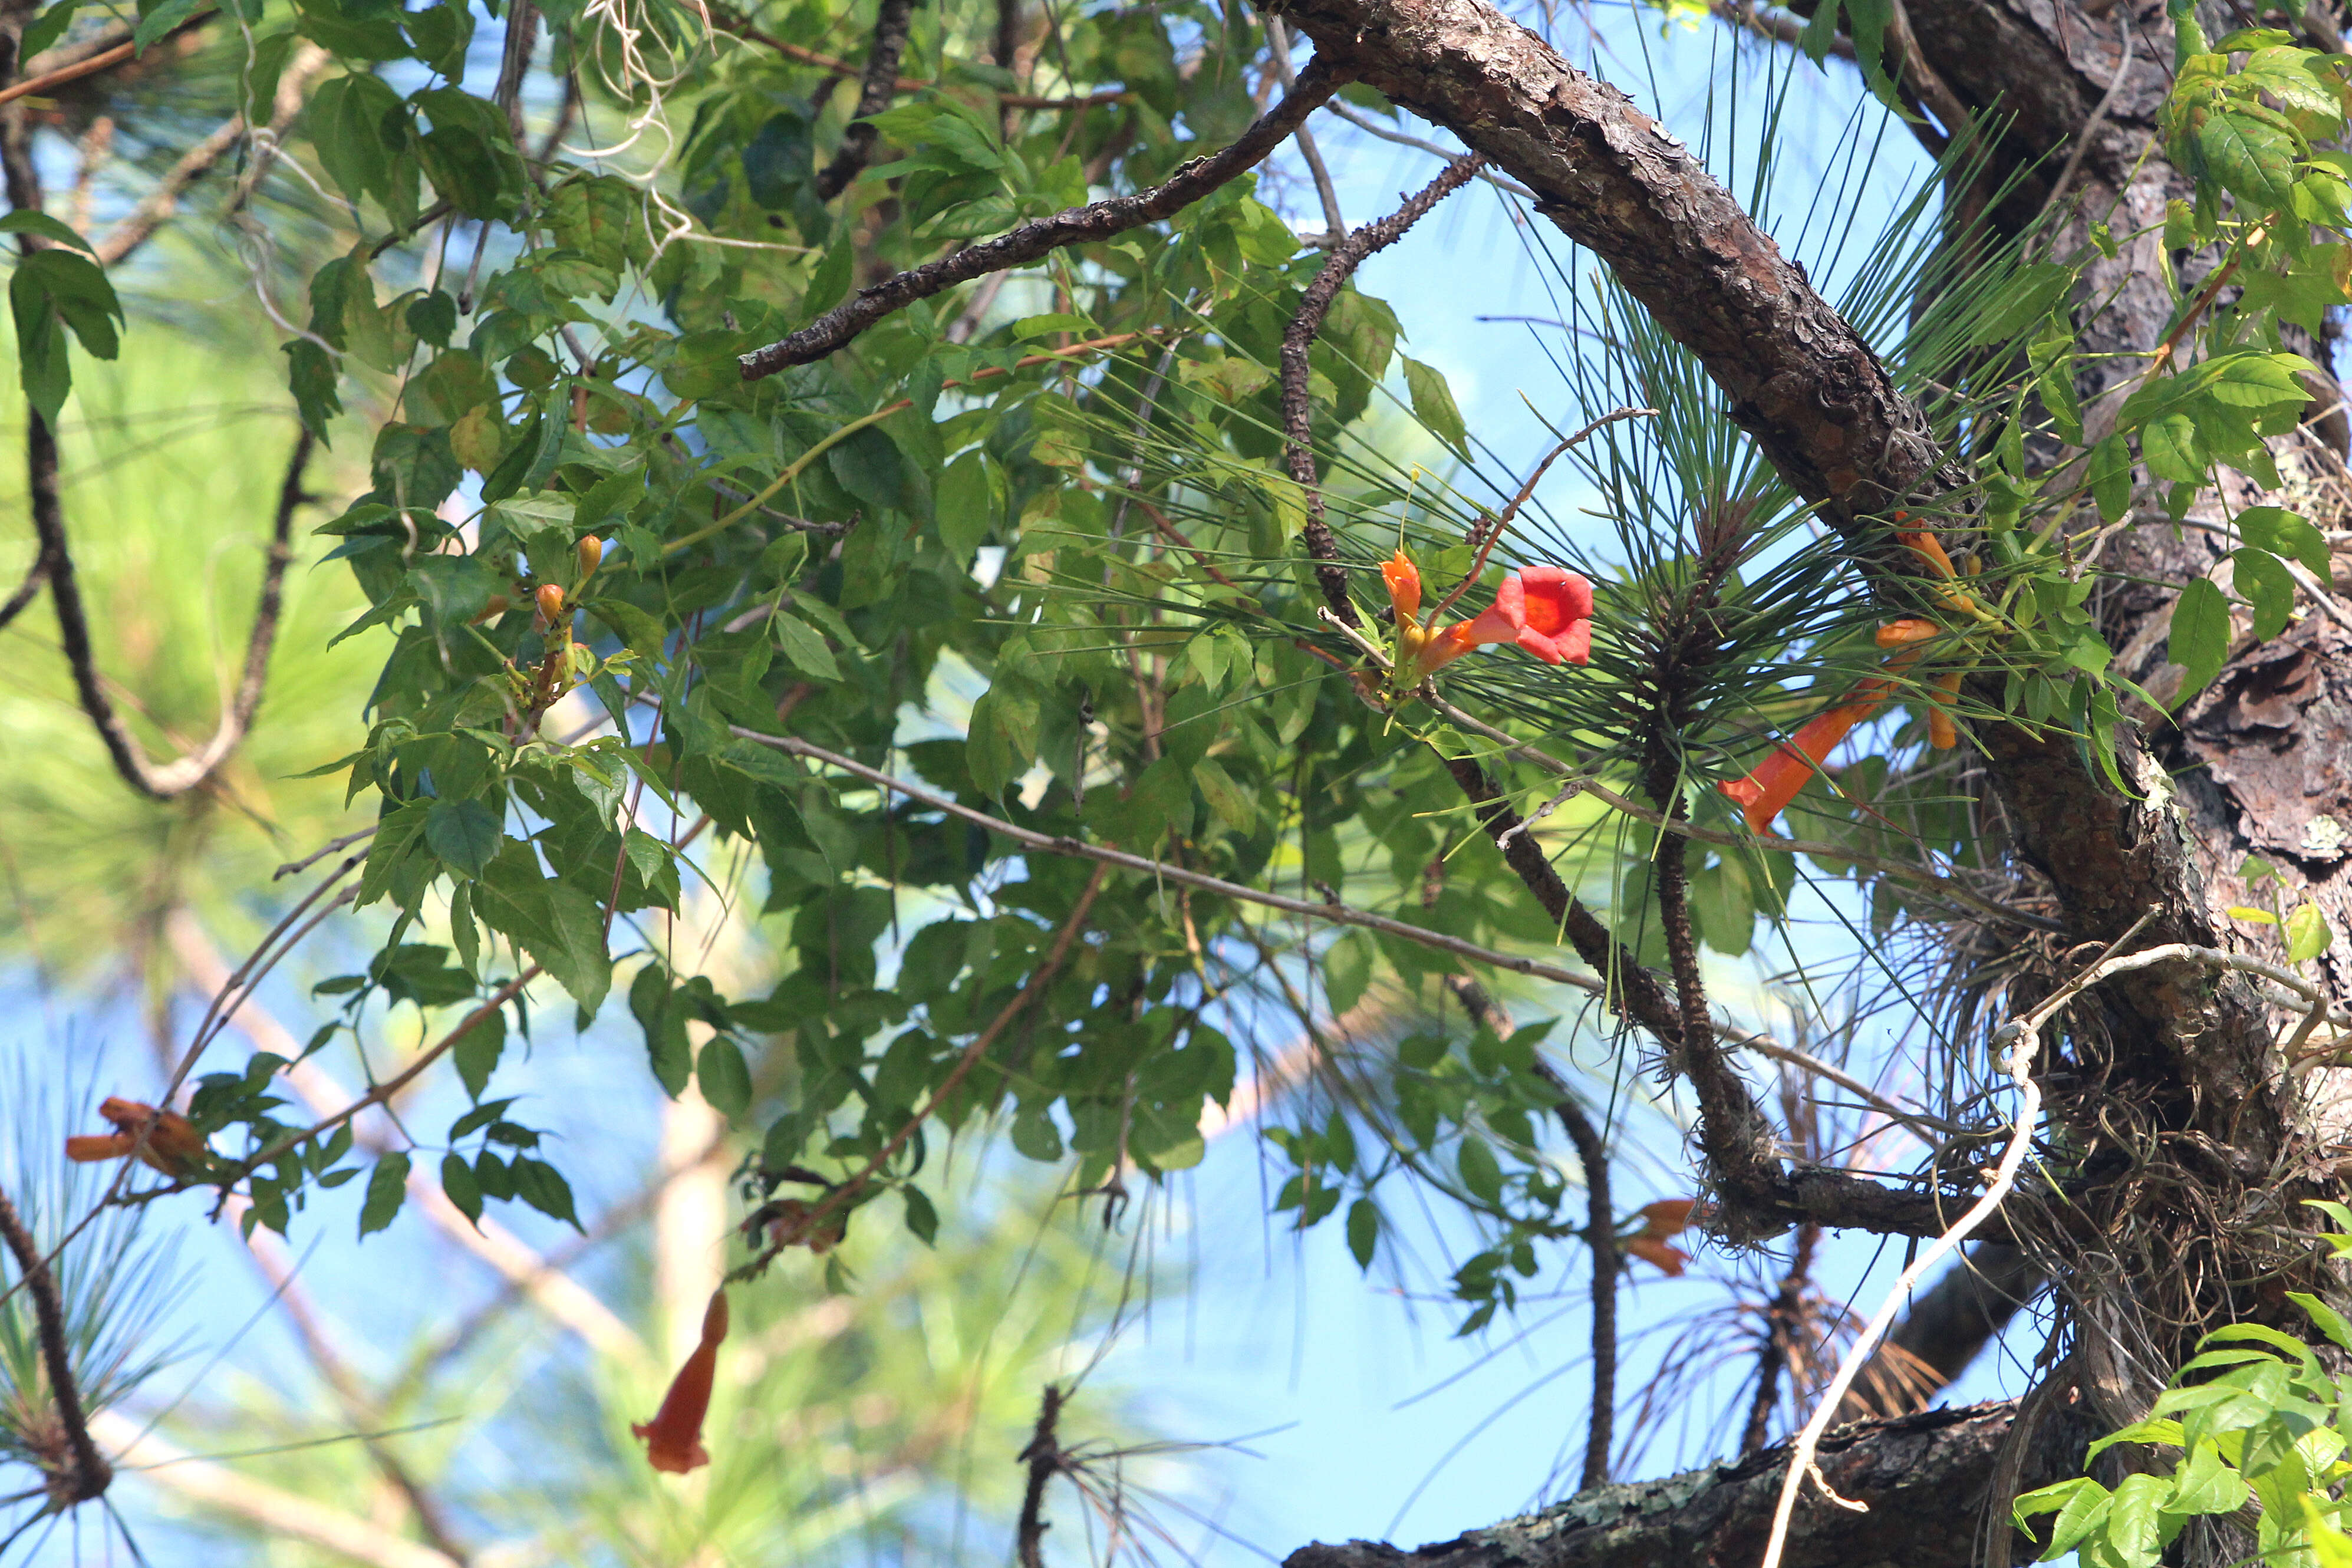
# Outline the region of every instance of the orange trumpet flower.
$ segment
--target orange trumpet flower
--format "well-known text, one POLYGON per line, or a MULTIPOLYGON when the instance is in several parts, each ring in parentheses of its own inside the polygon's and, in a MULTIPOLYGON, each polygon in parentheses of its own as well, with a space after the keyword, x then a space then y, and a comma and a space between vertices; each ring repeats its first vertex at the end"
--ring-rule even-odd
MULTIPOLYGON (((1718 784, 1718 790, 1741 805, 1748 830, 1761 836, 1852 730, 1876 711, 1895 689, 1895 683, 1872 677, 1858 683, 1846 701, 1808 721, 1789 742, 1780 742, 1742 779, 1718 784)), ((1879 647, 1891 652, 1886 668, 1899 671, 1919 658, 1921 645, 1941 635, 1942 628, 1927 620, 1906 616, 1878 626, 1874 637, 1879 647)), ((1929 715, 1930 746, 1948 750, 1957 744, 1957 730, 1948 709, 1958 688, 1959 672, 1954 669, 1938 678, 1929 715)), ((1942 549, 1925 534, 1902 536, 1907 544, 1915 538, 1926 541, 1934 559, 1944 560, 1942 549)))
POLYGON ((1551 664, 1589 662, 1593 595, 1589 580, 1559 566, 1539 565, 1520 568, 1505 576, 1489 608, 1476 618, 1436 630, 1417 622, 1423 589, 1417 569, 1400 549, 1381 567, 1398 627, 1398 671, 1415 684, 1433 671, 1484 645, 1511 643, 1551 664))
POLYGON ((682 1474, 710 1462, 701 1440, 701 1431, 711 1397, 718 1349, 729 1331, 729 1306, 723 1289, 714 1292, 706 1311, 698 1344, 677 1373, 652 1422, 631 1425, 632 1435, 646 1442, 649 1462, 658 1471, 682 1474))
POLYGON ((68 1136, 65 1151, 69 1160, 85 1163, 125 1157, 138 1146, 142 1131, 148 1132, 144 1147, 140 1149, 141 1161, 166 1176, 177 1178, 194 1173, 209 1152, 192 1123, 179 1113, 110 1096, 99 1106, 100 1114, 119 1130, 111 1134, 68 1136))

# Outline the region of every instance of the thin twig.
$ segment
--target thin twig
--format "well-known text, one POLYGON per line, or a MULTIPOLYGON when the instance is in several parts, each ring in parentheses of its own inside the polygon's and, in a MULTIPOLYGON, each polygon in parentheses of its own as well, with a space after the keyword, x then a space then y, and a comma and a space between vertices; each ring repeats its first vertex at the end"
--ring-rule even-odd
MULTIPOLYGON (((1324 110, 1375 138, 1422 151, 1450 162, 1464 155, 1461 151, 1385 127, 1367 114, 1335 98, 1323 105, 1324 110)), ((1482 166, 1475 177, 1511 195, 1532 203, 1538 199, 1531 189, 1482 166)))
POLYGON ((338 1128, 375 1105, 388 1102, 447 1053, 462 1037, 504 1005, 544 971, 534 963, 470 1011, 438 1042, 422 1053, 402 1071, 379 1083, 345 1108, 323 1118, 306 1129, 286 1133, 223 1175, 184 1184, 182 1187, 202 1184, 221 1186, 224 1199, 235 1184, 289 1151, 338 1128))
MULTIPOLYGON (((1588 1438, 1579 1490, 1589 1490, 1607 1483, 1613 1429, 1617 1358, 1617 1285, 1622 1267, 1611 1185, 1611 1164, 1605 1142, 1566 1083, 1548 1063, 1538 1060, 1535 1072, 1556 1092, 1555 1114, 1577 1152, 1588 1193, 1586 1240, 1592 1255, 1591 1340, 1593 1369, 1588 1438)), ((1458 975, 1449 978, 1450 988, 1475 1021, 1500 1040, 1511 1034, 1511 1018, 1486 989, 1472 977, 1458 975)))
POLYGON ((50 558, 45 548, 37 556, 22 583, 5 603, 0 605, 0 628, 4 628, 35 600, 47 582, 50 572, 50 558))
POLYGON ((504 31, 500 70, 492 95, 492 102, 507 117, 511 135, 520 142, 524 129, 520 91, 535 47, 540 14, 534 0, 511 0, 504 31))
POLYGON ((311 854, 299 860, 283 864, 273 873, 272 881, 301 871, 339 850, 373 837, 377 830, 374 825, 335 838, 311 854))
POLYGON ((869 118, 888 109, 897 91, 897 65, 908 42, 913 0, 880 0, 858 103, 835 155, 817 175, 814 186, 819 200, 828 202, 839 195, 869 163, 879 134, 869 118))
MULTIPOLYGON (((1326 220, 1328 243, 1338 245, 1348 232, 1334 184, 1310 131, 1303 121, 1293 136, 1308 169, 1326 220)), ((1289 58, 1292 39, 1281 19, 1269 12, 1263 16, 1271 63, 1286 90, 1296 89, 1296 76, 1289 58)))
POLYGON ((861 289, 806 327, 741 358, 743 379, 754 380, 826 357, 882 319, 916 301, 989 274, 1028 264, 1066 246, 1110 239, 1128 230, 1168 217, 1263 162, 1312 110, 1332 93, 1344 79, 1318 57, 1300 74, 1298 88, 1220 153, 1189 162, 1156 188, 1132 195, 1114 197, 1035 220, 861 289))
POLYGON ((13 1255, 32 1300, 42 1361, 73 1466, 71 1474, 51 1478, 47 1489, 53 1509, 60 1510, 102 1496, 110 1482, 113 1471, 90 1437, 67 1336, 64 1310, 54 1275, 7 1194, 0 1191, 0 1237, 13 1255))
POLYGON ((1767 1322, 1765 1343, 1759 1352, 1756 1393, 1752 1400, 1740 1449, 1743 1458, 1761 1451, 1769 1440, 1770 1417, 1778 1401, 1780 1378, 1790 1370, 1797 1334, 1803 1321, 1803 1295, 1810 1279, 1811 1264, 1822 1233, 1819 1225, 1808 1224, 1799 1228, 1790 1268, 1780 1280, 1773 1300, 1763 1309, 1767 1322))
POLYGON ((2132 63, 2137 28, 2134 16, 2127 10, 2118 14, 2117 26, 2122 52, 2113 76, 2084 124, 2072 138, 2074 145, 2036 217, 2036 226, 2052 214, 2089 153, 2095 136, 2123 86, 2132 63))
MULTIPOLYGON (((132 58, 139 53, 138 45, 126 41, 38 76, 0 89, 0 105, 28 96, 45 93, 57 87, 110 68, 132 58)), ((146 46, 150 48, 162 42, 212 21, 218 12, 209 7, 185 20, 146 46)))
POLYGON ((1387 216, 1373 221, 1339 239, 1305 291, 1300 305, 1285 331, 1280 353, 1281 401, 1288 469, 1304 494, 1307 514, 1301 539, 1314 561, 1317 576, 1333 613, 1353 626, 1358 617, 1347 593, 1347 577, 1328 527, 1313 449, 1312 409, 1309 398, 1309 350, 1339 289, 1367 258, 1394 242, 1484 164, 1484 155, 1472 153, 1454 160, 1435 179, 1387 216))
POLYGON ((1056 1426, 1065 1394, 1059 1384, 1046 1384, 1042 1392, 1039 1414, 1030 1441, 1017 1458, 1028 1470, 1017 1531, 1017 1557, 1022 1568, 1043 1568, 1042 1538, 1050 1524, 1042 1518, 1043 1499, 1047 1483, 1060 1468, 1062 1454, 1056 1436, 1056 1426))

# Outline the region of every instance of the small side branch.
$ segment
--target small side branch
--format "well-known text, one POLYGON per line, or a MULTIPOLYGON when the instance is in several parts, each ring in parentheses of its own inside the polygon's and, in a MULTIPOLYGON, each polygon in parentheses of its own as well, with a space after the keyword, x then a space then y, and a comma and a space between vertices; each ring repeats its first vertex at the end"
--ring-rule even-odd
POLYGON ((1302 534, 1331 611, 1351 626, 1359 623, 1347 592, 1347 579, 1328 524, 1312 447, 1312 416, 1308 392, 1308 352, 1339 289, 1366 258, 1397 240, 1447 195, 1467 182, 1485 163, 1483 155, 1468 154, 1454 160, 1433 181, 1393 213, 1350 232, 1335 246, 1307 289, 1284 336, 1280 357, 1282 404, 1287 462, 1291 477, 1305 491, 1307 517, 1302 534))
POLYGON ((36 557, 33 564, 17 588, 4 604, 0 604, 0 628, 5 628, 36 599, 49 579, 51 562, 47 552, 44 548, 36 557))
POLYGON ((824 358, 899 309, 979 278, 1031 263, 1066 246, 1109 239, 1136 227, 1168 217, 1262 163, 1308 115, 1336 90, 1344 78, 1318 57, 1299 74, 1298 87, 1228 147, 1214 155, 1188 162, 1160 186, 1133 195, 1110 198, 1039 219, 867 287, 798 331, 740 358, 742 379, 754 380, 824 358))
POLYGON ((241 679, 211 739, 194 752, 160 767, 149 760, 117 711, 98 672, 89 625, 67 539, 58 486, 58 454, 54 437, 38 413, 26 412, 28 489, 36 531, 49 569, 49 584, 64 649, 82 707, 95 726, 118 773, 140 794, 159 801, 172 799, 203 784, 244 740, 262 698, 281 609, 284 577, 291 554, 289 540, 293 512, 305 497, 300 484, 314 444, 307 428, 299 433, 281 490, 241 679))
MULTIPOLYGON (((37 76, 0 89, 0 105, 24 97, 43 94, 67 83, 106 71, 134 58, 139 52, 136 45, 127 40, 104 47, 37 76)), ((217 15, 216 9, 209 6, 167 31, 148 47, 171 39, 212 21, 217 15)))
POLYGON ((879 134, 868 119, 888 109, 897 91, 897 70, 909 35, 912 0, 881 0, 856 113, 835 156, 817 175, 814 187, 820 201, 829 202, 841 194, 869 163, 879 134))
POLYGON ((1058 1384, 1047 1384, 1042 1391, 1040 1409, 1031 1440, 1017 1458, 1027 1468, 1027 1478, 1016 1534, 1017 1554, 1021 1568, 1043 1568, 1042 1540, 1050 1524, 1041 1517, 1045 1486, 1060 1468, 1061 1456, 1056 1432, 1059 1413, 1066 1394, 1058 1384))
MULTIPOLYGON (((1605 1141, 1563 1080, 1549 1066, 1539 1061, 1536 1072, 1556 1091, 1555 1113, 1578 1153, 1588 1193, 1588 1226, 1584 1237, 1592 1253, 1591 1336, 1593 1379, 1587 1447, 1579 1490, 1585 1492, 1607 1483, 1616 1398, 1614 1387, 1617 1361, 1617 1284, 1622 1269, 1605 1141)), ((1500 1039, 1507 1037, 1512 1027, 1508 1015, 1485 988, 1470 977, 1456 975, 1449 981, 1452 991, 1473 1018, 1500 1039)))
POLYGON ((112 1479, 112 1468, 98 1450, 89 1433, 67 1337, 63 1303, 47 1261, 7 1194, 0 1192, 0 1237, 15 1258, 35 1310, 38 1347, 64 1436, 65 1455, 72 1468, 50 1477, 47 1489, 52 1508, 59 1510, 101 1497, 112 1479))

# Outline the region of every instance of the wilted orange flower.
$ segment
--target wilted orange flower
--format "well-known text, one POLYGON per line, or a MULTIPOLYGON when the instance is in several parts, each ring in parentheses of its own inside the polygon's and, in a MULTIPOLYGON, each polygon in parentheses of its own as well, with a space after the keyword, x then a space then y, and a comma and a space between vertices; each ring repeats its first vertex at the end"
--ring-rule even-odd
POLYGON ((1638 1211, 1644 1220, 1643 1229, 1621 1240, 1620 1245, 1627 1252, 1655 1266, 1670 1277, 1681 1277, 1690 1255, 1669 1244, 1669 1239, 1689 1226, 1697 1205, 1695 1199, 1674 1199, 1653 1202, 1638 1211))
POLYGON ((1680 1249, 1665 1242, 1639 1236, 1622 1240, 1620 1245, 1627 1252, 1658 1268, 1667 1276, 1679 1278, 1684 1272, 1689 1257, 1680 1249))
POLYGON ((1660 1239, 1672 1237, 1689 1226, 1697 1205, 1695 1199, 1672 1199, 1654 1202, 1645 1205, 1639 1211, 1645 1222, 1641 1237, 1660 1239))
POLYGON ((646 1441, 651 1466, 658 1471, 682 1474, 710 1462, 701 1440, 701 1431, 711 1397, 718 1349, 729 1331, 729 1306, 723 1289, 714 1292, 706 1311, 698 1344, 677 1373, 652 1422, 632 1425, 632 1435, 646 1441))
POLYGON ((176 1178, 193 1173, 207 1153, 205 1142, 186 1118, 178 1113, 116 1097, 109 1097, 98 1107, 100 1115, 119 1129, 112 1134, 68 1136, 65 1152, 70 1160, 86 1163, 125 1157, 138 1145, 141 1132, 152 1127, 141 1154, 142 1162, 163 1174, 176 1178))

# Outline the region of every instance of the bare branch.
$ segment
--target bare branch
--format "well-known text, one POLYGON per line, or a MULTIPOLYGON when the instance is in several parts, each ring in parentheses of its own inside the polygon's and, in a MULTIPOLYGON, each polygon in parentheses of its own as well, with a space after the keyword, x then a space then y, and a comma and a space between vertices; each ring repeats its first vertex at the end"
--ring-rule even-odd
POLYGON ((406 1501, 428 1543, 452 1560, 464 1564, 468 1555, 453 1537, 445 1510, 385 1440, 371 1430, 382 1416, 378 1405, 327 1331, 297 1279, 295 1266, 276 1236, 257 1228, 245 1237, 247 1253, 271 1287, 274 1300, 288 1317, 303 1349, 341 1407, 345 1419, 360 1431, 358 1440, 390 1487, 406 1501))
MULTIPOLYGON (((1357 129, 1383 141, 1421 151, 1449 162, 1463 155, 1460 151, 1386 127, 1363 111, 1334 97, 1322 108, 1357 129)), ((1511 195, 1532 201, 1535 195, 1528 188, 1483 166, 1475 177, 1511 195)))
POLYGON ((532 0, 512 0, 506 20, 502 47, 500 71, 492 94, 492 103, 505 112, 512 134, 520 143, 523 129, 520 90, 536 43, 540 13, 532 0))
POLYGON ((45 549, 37 554, 33 564, 17 588, 4 604, 0 604, 0 628, 4 628, 37 597, 42 588, 47 584, 50 571, 50 558, 45 549))
MULTIPOLYGON (((140 247, 176 212, 179 199, 232 150, 247 140, 248 126, 239 113, 188 150, 130 213, 118 222, 93 248, 101 266, 115 267, 140 247)), ((252 164, 239 179, 232 208, 242 205, 276 160, 277 136, 290 125, 302 106, 304 89, 332 62, 332 56, 317 45, 306 44, 288 65, 277 87, 268 136, 259 139, 252 164)))
POLYGON ((1060 1468, 1061 1452, 1056 1436, 1056 1426, 1065 1394, 1059 1384, 1048 1384, 1042 1389, 1040 1408, 1031 1440, 1017 1458, 1028 1469, 1016 1534, 1017 1559, 1022 1568, 1043 1568, 1042 1540, 1050 1524, 1041 1517, 1045 1488, 1060 1468))
MULTIPOLYGON (((1609 1484, 1517 1519, 1410 1551, 1371 1542, 1308 1545, 1290 1554, 1285 1568, 1693 1568, 1698 1564, 1749 1568, 1760 1549, 1786 1448, 1773 1448, 1750 1458, 1654 1480, 1609 1484)), ((2016 1424, 2017 1403, 2009 1400, 1842 1427, 1821 1446, 1821 1463, 1835 1486, 1869 1491, 1874 1505, 1868 1515, 1808 1505, 1783 1568, 1856 1568, 1863 1564, 1901 1563, 1904 1568, 1979 1568, 1985 1501, 2002 1445, 2016 1424)), ((2077 1442, 2037 1445, 2022 1483, 2030 1488, 2075 1473, 2083 1446, 2077 1442)), ((2000 1518, 1991 1521, 1999 1546, 2016 1549, 1995 1562, 2029 1560, 2035 1551, 2000 1518)))
POLYGON ((40 1355, 65 1440, 63 1458, 70 1459, 71 1469, 47 1477, 50 1506, 59 1510, 101 1497, 110 1483, 113 1470, 91 1440, 67 1335, 63 1303, 48 1263, 6 1194, 0 1191, 0 1239, 14 1256, 34 1307, 40 1355))
MULTIPOLYGON (((1577 1151, 1588 1194, 1586 1240, 1592 1257, 1591 1343, 1593 1365, 1593 1381, 1580 1490, 1606 1484, 1612 1440, 1617 1362, 1617 1289, 1622 1265, 1611 1186, 1611 1163, 1605 1142, 1564 1081, 1548 1064, 1538 1060, 1535 1070, 1556 1092, 1555 1114, 1577 1151)), ((1485 988, 1468 975, 1451 976, 1448 986, 1474 1019, 1501 1040, 1513 1029, 1509 1016, 1485 988)))
POLYGON ((743 379, 753 380, 823 358, 898 309, 975 279, 1034 261, 1065 246, 1108 239, 1135 227, 1167 217, 1263 162, 1345 79, 1317 58, 1300 74, 1298 87, 1228 147, 1213 155, 1188 162, 1160 185, 1138 195, 1110 198, 1040 219, 869 286, 806 327, 741 358, 743 379))
POLYGON ((1332 612, 1351 626, 1358 621, 1347 592, 1347 579, 1328 524, 1312 447, 1312 413, 1308 392, 1308 351, 1339 289, 1367 258, 1396 241, 1448 195, 1460 187, 1484 163, 1483 155, 1470 154, 1454 160, 1435 179, 1387 216, 1370 222, 1338 241, 1307 289, 1284 335, 1280 357, 1283 415, 1289 471, 1305 493, 1307 515, 1302 536, 1332 612))
MULTIPOLYGON (((138 47, 127 40, 86 55, 34 77, 0 89, 0 105, 24 97, 46 93, 67 83, 105 71, 137 57, 138 47)), ((209 7, 173 27, 148 47, 208 23, 218 14, 209 7)))
POLYGON ((880 0, 857 106, 836 154, 817 175, 814 185, 819 201, 830 201, 840 195, 867 165, 879 135, 868 118, 888 110, 897 90, 897 68, 908 38, 913 0, 880 0))
MULTIPOLYGON (((1303 121, 1294 135, 1301 155, 1309 171, 1326 220, 1328 243, 1337 245, 1349 233, 1332 179, 1310 131, 1303 121)), ((1287 91, 1296 89, 1296 77, 1288 57, 1291 46, 1289 34, 1277 16, 1268 14, 1264 19, 1271 62, 1287 91)))
POLYGON ((28 489, 35 528, 50 567, 50 587, 63 647, 83 709, 96 728, 118 773, 138 792, 152 800, 169 800, 202 785, 243 741, 261 700, 280 612, 285 573, 291 557, 289 539, 293 512, 304 498, 300 481, 314 443, 307 426, 298 436, 281 490, 242 678, 211 739, 194 752, 160 767, 148 759, 116 710, 97 669, 89 625, 67 539, 58 488, 58 448, 45 419, 30 410, 26 411, 28 489))

